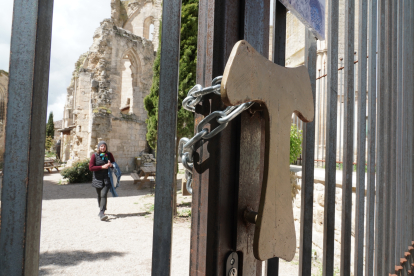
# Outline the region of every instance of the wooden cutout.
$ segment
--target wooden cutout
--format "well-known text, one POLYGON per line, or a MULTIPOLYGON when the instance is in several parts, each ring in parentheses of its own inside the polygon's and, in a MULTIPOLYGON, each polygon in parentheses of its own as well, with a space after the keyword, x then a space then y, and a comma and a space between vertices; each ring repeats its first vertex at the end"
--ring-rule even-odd
POLYGON ((293 215, 289 164, 291 119, 293 111, 303 122, 311 122, 314 117, 314 103, 308 71, 305 66, 294 68, 286 68, 275 64, 261 55, 246 41, 239 41, 234 47, 226 66, 221 85, 221 96, 224 103, 228 105, 236 105, 247 102, 254 101, 265 105, 266 136, 264 168, 264 172, 260 203, 255 229, 253 249, 256 258, 263 261, 275 257, 279 257, 290 262, 293 258, 296 250, 296 239, 293 215))

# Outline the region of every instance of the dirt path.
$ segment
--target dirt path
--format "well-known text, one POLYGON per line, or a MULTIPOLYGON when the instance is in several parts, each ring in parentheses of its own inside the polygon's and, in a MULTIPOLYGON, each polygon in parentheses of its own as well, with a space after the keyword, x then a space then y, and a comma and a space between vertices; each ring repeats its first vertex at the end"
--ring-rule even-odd
MULTIPOLYGON (((154 196, 148 186, 141 190, 137 190, 130 175, 123 175, 117 199, 108 194, 108 212, 109 220, 105 222, 100 221, 98 217, 99 210, 96 197, 96 192, 90 183, 61 185, 61 177, 59 173, 45 173, 43 195, 40 256, 40 275, 71 275, 75 276, 86 275, 151 275, 153 220, 154 196)), ((177 198, 179 217, 174 221, 173 230, 173 243, 171 276, 182 276, 189 275, 190 233, 191 224, 189 214, 191 210, 191 197, 182 197, 180 190, 177 198)), ((279 267, 279 275, 298 275, 298 256, 290 263, 281 261, 279 267)), ((312 267, 312 275, 320 275, 319 265, 312 267)))
MULTIPOLYGON (((89 183, 81 184, 59 185, 60 174, 56 173, 45 174, 44 183, 44 197, 42 209, 41 243, 40 254, 40 275, 151 275, 151 269, 154 196, 150 194, 150 189, 137 190, 130 176, 122 176, 121 187, 117 190, 120 197, 114 198, 109 194, 107 212, 109 219, 106 223, 98 220, 98 209, 95 189, 89 183)), ((188 275, 190 244, 190 218, 178 218, 174 224, 173 232, 172 275, 188 275)), ((178 195, 179 213, 188 214, 191 197, 185 197, 178 195)))

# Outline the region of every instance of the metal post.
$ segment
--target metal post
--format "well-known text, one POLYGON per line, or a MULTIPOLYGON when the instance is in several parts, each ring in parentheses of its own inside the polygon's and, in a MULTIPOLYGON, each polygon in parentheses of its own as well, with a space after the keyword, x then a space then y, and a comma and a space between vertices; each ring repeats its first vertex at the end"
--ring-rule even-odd
POLYGON ((367 192, 366 197, 367 201, 366 206, 366 230, 365 267, 365 275, 373 275, 374 243, 374 232, 375 196, 375 152, 376 114, 376 71, 377 57, 376 53, 377 43, 377 0, 369 0, 369 6, 368 21, 369 27, 368 78, 368 148, 367 171, 367 192))
POLYGON ((390 273, 394 273, 396 264, 395 260, 398 255, 397 246, 397 216, 397 191, 396 168, 396 141, 397 137, 396 133, 397 129, 396 127, 397 121, 396 115, 397 101, 397 35, 398 31, 397 27, 397 0, 392 0, 392 17, 391 23, 392 29, 391 33, 392 37, 390 39, 392 43, 391 53, 390 75, 392 76, 390 93, 391 103, 391 113, 390 120, 391 118, 390 135, 390 175, 391 197, 390 232, 389 250, 390 258, 390 273))
POLYGON ((367 1, 361 0, 359 2, 359 17, 358 22, 359 26, 358 37, 358 89, 358 126, 357 151, 357 167, 356 190, 356 200, 355 235, 354 271, 354 275, 363 275, 364 251, 364 233, 365 181, 365 163, 366 157, 365 153, 366 149, 366 112, 367 70, 367 8, 368 4, 367 1))
POLYGON ((383 256, 382 269, 383 273, 390 273, 391 258, 389 245, 390 237, 390 229, 391 227, 390 222, 391 196, 390 173, 390 130, 391 96, 390 98, 391 90, 391 74, 390 65, 392 64, 391 55, 391 13, 392 11, 391 0, 385 0, 385 34, 384 38, 385 42, 384 50, 384 72, 383 107, 382 112, 384 113, 383 122, 383 131, 381 134, 383 137, 383 172, 382 170, 383 177, 383 181, 381 182, 384 188, 383 199, 383 253, 382 251, 383 256))
MULTIPOLYGON (((311 122, 304 124, 303 133, 304 140, 303 145, 303 151, 302 176, 301 201, 300 236, 299 268, 299 276, 311 276, 312 260, 312 242, 313 208, 314 169, 314 155, 315 133, 315 122, 311 122)), ((317 46, 315 36, 308 30, 306 30, 305 36, 305 63, 308 69, 313 93, 314 102, 315 104, 316 88, 316 72, 317 46)))
POLYGON ((353 149, 354 129, 354 32, 355 4, 354 0, 346 0, 345 5, 345 40, 348 44, 345 44, 344 73, 345 94, 344 97, 344 134, 343 139, 344 143, 344 147, 342 179, 342 211, 341 234, 341 268, 340 266, 341 275, 350 275, 351 271, 351 241, 352 197, 352 186, 353 158, 354 153, 353 149))
POLYGON ((38 275, 39 261, 41 209, 43 185, 43 167, 47 102, 49 74, 53 5, 53 0, 31 0, 27 1, 15 0, 14 4, 9 75, 9 81, 6 132, 6 141, 4 159, 4 171, 2 197, 2 224, 0 236, 0 275, 38 275))
POLYGON ((385 46, 385 0, 378 0, 378 48, 377 83, 377 131, 376 135, 377 137, 376 176, 376 205, 375 209, 376 213, 375 242, 375 268, 374 266, 375 275, 382 275, 386 272, 382 270, 383 258, 383 225, 384 227, 383 214, 384 210, 383 205, 383 196, 384 192, 383 183, 383 172, 384 168, 383 164, 384 152, 384 141, 383 137, 384 127, 384 93, 385 87, 384 82, 385 74, 384 76, 385 46))
POLYGON ((157 163, 157 182, 155 194, 154 215, 152 269, 152 276, 170 275, 171 263, 172 229, 173 209, 175 174, 176 135, 177 121, 179 63, 180 49, 181 7, 181 1, 163 0, 163 10, 161 52, 160 75, 159 96, 158 129, 157 156, 162 156, 157 163))
POLYGON ((329 2, 329 9, 328 13, 329 17, 328 30, 328 77, 327 92, 328 100, 326 134, 327 147, 326 152, 325 189, 324 212, 324 232, 323 255, 323 276, 333 276, 334 268, 334 241, 335 235, 334 231, 335 225, 335 198, 336 176, 336 157, 337 119, 337 100, 338 76, 337 72, 338 68, 338 29, 339 5, 338 0, 333 0, 329 2))

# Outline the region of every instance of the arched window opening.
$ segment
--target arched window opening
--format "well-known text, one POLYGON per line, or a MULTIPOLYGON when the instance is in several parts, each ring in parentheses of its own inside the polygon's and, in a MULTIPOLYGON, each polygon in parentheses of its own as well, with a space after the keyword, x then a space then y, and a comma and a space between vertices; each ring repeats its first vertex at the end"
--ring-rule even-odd
POLYGON ((152 41, 153 40, 154 30, 154 24, 151 24, 149 30, 150 34, 149 32, 149 40, 152 41))
POLYGON ((145 38, 152 41, 153 40, 154 26, 154 17, 150 16, 151 17, 147 17, 144 21, 143 32, 144 39, 145 38))
POLYGON ((134 99, 134 92, 136 93, 138 90, 138 76, 140 68, 138 59, 132 50, 128 50, 126 54, 124 54, 121 60, 121 72, 120 107, 120 112, 123 114, 130 114, 134 113, 134 102, 138 99, 134 99))

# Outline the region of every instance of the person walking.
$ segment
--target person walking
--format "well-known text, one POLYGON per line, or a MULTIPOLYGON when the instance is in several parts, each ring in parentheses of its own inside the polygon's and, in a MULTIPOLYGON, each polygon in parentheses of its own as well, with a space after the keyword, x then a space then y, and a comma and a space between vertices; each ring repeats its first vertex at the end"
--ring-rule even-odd
POLYGON ((108 169, 114 165, 112 164, 116 162, 113 156, 108 150, 108 147, 105 141, 99 141, 98 146, 97 153, 92 154, 89 165, 89 170, 93 172, 92 185, 96 189, 98 200, 98 204, 100 209, 99 216, 101 221, 104 221, 108 219, 107 215, 105 213, 107 206, 107 194, 111 187, 110 179, 108 173, 108 169))

